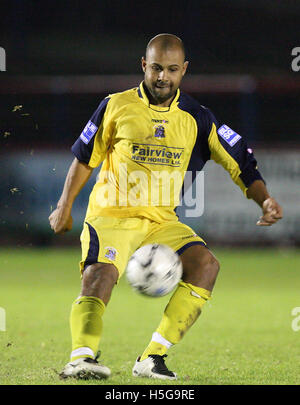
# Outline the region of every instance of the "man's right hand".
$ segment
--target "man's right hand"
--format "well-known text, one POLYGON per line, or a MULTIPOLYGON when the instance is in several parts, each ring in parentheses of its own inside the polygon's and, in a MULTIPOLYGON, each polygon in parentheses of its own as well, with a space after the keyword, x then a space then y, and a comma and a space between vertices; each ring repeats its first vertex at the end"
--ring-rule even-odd
POLYGON ((89 179, 93 171, 93 169, 83 162, 81 162, 75 157, 69 169, 64 185, 63 191, 56 208, 49 217, 50 226, 56 234, 61 234, 68 231, 72 229, 72 225, 73 221, 71 215, 72 206, 75 199, 83 187, 89 179))
POLYGON ((73 222, 71 214, 71 210, 69 207, 65 207, 61 206, 62 207, 57 207, 51 214, 49 217, 50 226, 56 234, 62 234, 66 232, 71 230, 73 222))

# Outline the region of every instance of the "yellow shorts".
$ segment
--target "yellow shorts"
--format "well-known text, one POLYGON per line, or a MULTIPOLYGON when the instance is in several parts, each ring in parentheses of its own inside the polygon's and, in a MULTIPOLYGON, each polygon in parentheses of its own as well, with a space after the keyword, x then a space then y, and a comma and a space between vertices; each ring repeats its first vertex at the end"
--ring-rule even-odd
POLYGON ((145 218, 126 218, 104 217, 86 218, 80 239, 82 248, 82 259, 80 262, 80 267, 81 275, 87 265, 99 262, 113 264, 118 270, 120 279, 125 270, 130 256, 140 247, 152 243, 164 244, 170 247, 179 254, 192 245, 199 244, 206 246, 206 243, 188 226, 178 221, 173 221, 161 223, 157 223, 145 218))

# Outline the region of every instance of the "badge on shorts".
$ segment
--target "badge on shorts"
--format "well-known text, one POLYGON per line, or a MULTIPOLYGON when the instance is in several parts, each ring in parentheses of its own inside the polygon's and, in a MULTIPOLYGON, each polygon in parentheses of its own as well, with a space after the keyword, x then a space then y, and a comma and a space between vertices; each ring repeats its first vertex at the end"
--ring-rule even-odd
POLYGON ((231 129, 231 128, 224 124, 219 128, 217 132, 231 147, 235 145, 241 137, 241 136, 231 129))
POLYGON ((106 247, 105 250, 106 250, 105 257, 113 261, 115 260, 117 252, 115 248, 111 247, 106 247))
POLYGON ((98 129, 98 127, 90 121, 89 121, 82 132, 80 136, 80 139, 86 144, 88 144, 91 139, 97 131, 98 129))

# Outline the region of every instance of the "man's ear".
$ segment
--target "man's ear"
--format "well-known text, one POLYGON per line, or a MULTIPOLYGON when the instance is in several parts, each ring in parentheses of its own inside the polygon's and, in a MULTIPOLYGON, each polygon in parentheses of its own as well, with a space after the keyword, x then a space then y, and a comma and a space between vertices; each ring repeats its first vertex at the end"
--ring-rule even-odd
POLYGON ((146 69, 147 62, 146 61, 144 57, 144 55, 141 59, 141 64, 143 72, 145 73, 146 69))
POLYGON ((187 61, 185 61, 183 67, 183 76, 184 76, 187 70, 187 68, 189 64, 189 62, 187 61))

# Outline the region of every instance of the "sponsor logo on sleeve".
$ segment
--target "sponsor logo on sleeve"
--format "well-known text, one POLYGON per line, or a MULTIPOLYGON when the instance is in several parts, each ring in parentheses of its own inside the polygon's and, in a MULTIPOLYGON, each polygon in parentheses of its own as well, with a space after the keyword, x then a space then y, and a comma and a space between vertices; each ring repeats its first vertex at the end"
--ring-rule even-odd
POLYGON ((93 136, 94 136, 98 129, 98 127, 90 121, 89 121, 82 132, 80 136, 80 139, 86 144, 88 144, 93 136))
POLYGON ((231 128, 224 124, 219 128, 217 132, 231 147, 235 145, 241 138, 241 136, 231 129, 231 128))

